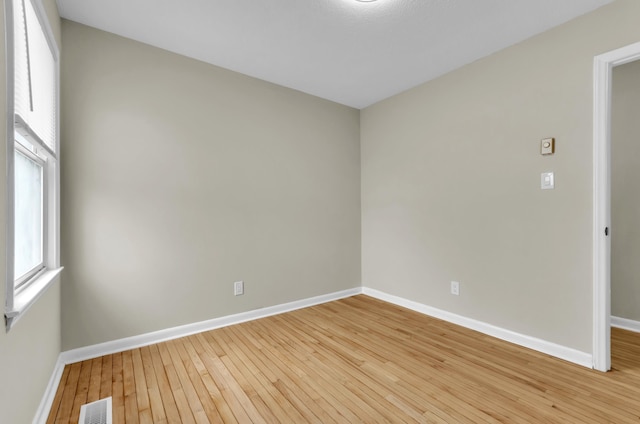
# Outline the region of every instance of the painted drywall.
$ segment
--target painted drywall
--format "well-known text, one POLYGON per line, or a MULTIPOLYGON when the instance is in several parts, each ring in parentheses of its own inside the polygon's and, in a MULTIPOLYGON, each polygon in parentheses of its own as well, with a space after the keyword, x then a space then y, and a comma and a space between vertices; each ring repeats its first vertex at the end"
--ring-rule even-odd
POLYGON ((65 278, 63 289, 63 346, 65 350, 196 322, 360 286, 360 234, 359 111, 264 82, 72 22, 62 20, 64 55, 62 75, 63 214, 62 231, 65 278), (233 297, 233 282, 244 280, 245 295, 233 297))
POLYGON ((611 151, 612 175, 612 203, 611 274, 611 295, 613 316, 640 321, 640 247, 640 192, 637 185, 640 180, 640 120, 637 115, 640 108, 640 60, 616 67, 613 71, 612 100, 612 147, 611 151))
POLYGON ((362 200, 362 278, 365 286, 585 352, 592 351, 592 135, 593 57, 640 40, 640 1, 619 0, 596 11, 418 87, 371 106, 361 112, 362 200), (544 137, 556 138, 556 154, 541 157, 538 144, 544 137), (555 190, 540 190, 541 172, 555 172, 555 190), (460 296, 450 295, 450 281, 460 281, 460 296))
MULTIPOLYGON (((9 333, 0 329, 0 423, 27 423, 32 421, 51 377, 61 348, 60 307, 60 283, 54 283, 14 326, 9 333)), ((6 277, 4 272, 6 260, 6 150, 4 142, 0 152, 0 271, 0 279, 2 287, 0 291, 0 304, 4 306, 6 277)), ((4 6, 0 10, 0 39, 0 55, 3 61, 0 71, 0 102, 0 132, 4 140, 6 132, 6 78, 4 6)), ((56 34, 59 18, 54 0, 44 0, 54 34, 59 39, 60 33, 56 34)))

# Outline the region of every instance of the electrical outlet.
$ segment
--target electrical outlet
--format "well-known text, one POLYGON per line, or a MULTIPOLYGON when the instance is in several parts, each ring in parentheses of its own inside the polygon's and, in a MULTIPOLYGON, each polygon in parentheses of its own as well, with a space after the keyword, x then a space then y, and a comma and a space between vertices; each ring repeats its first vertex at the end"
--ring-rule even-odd
POLYGON ((460 293, 460 283, 456 281, 451 281, 451 294, 454 295, 458 296, 460 293))
POLYGON ((236 281, 238 282, 234 282, 234 296, 243 295, 244 291, 244 285, 243 281, 236 281))

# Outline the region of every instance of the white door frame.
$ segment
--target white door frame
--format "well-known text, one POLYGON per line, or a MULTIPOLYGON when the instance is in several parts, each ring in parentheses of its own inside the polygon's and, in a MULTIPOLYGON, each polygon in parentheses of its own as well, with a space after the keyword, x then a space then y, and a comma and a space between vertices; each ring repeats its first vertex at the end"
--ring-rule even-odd
POLYGON ((610 336, 611 294, 610 274, 611 270, 610 258, 611 240, 605 233, 605 228, 611 227, 611 172, 610 165, 611 139, 611 101, 612 71, 614 67, 640 59, 640 42, 638 42, 594 57, 594 101, 593 138, 593 240, 593 369, 607 372, 611 366, 610 336))

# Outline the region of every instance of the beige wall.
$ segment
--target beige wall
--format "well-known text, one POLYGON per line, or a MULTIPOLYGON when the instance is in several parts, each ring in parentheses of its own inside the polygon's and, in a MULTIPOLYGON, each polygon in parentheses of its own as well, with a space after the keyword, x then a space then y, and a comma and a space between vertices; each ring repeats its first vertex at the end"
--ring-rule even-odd
MULTIPOLYGON (((61 350, 60 311, 60 284, 56 282, 14 326, 8 334, 0 329, 0 423, 27 423, 32 421, 53 371, 58 356, 61 350)), ((5 180, 6 170, 6 155, 5 142, 0 150, 0 244, 0 286, 0 304, 4 306, 6 277, 5 273, 6 251, 5 237, 6 221, 6 184, 5 180)), ((0 71, 0 117, 0 133, 5 140, 6 128, 6 102, 4 24, 4 6, 0 10, 0 56, 3 61, 0 71)), ((55 35, 59 39, 60 33, 55 34, 59 19, 54 0, 44 0, 55 35)))
POLYGON ((640 192, 638 188, 640 180, 640 120, 637 115, 640 110, 640 60, 614 68, 613 75, 612 118, 612 250, 611 268, 612 316, 640 321, 640 192))
POLYGON ((362 276, 364 285, 514 331, 587 352, 592 350, 592 73, 594 56, 640 40, 640 1, 619 0, 596 11, 418 87, 367 108, 361 112, 362 170, 362 276), (539 155, 539 139, 555 136, 558 152, 549 158, 539 155), (554 170, 557 189, 540 191, 540 173, 554 170), (459 298, 448 293, 451 279, 462 283, 459 298))
POLYGON ((225 70, 68 21, 63 21, 62 140, 65 155, 62 167, 63 205, 63 261, 66 268, 63 290, 63 349, 75 348, 360 286, 359 111, 225 70), (245 280, 245 296, 233 297, 233 281, 245 280))

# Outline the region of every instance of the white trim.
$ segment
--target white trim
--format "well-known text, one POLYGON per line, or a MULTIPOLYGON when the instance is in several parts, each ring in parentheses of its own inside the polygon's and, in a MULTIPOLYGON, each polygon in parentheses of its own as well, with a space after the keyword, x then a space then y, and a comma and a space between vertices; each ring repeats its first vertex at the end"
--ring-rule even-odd
MULTIPOLYGON (((14 132, 15 128, 14 115, 14 42, 13 1, 5 1, 5 36, 6 76, 5 80, 6 86, 6 162, 7 169, 6 174, 5 222, 6 228, 5 244, 6 248, 5 285, 5 311, 12 311, 14 307, 14 233, 13 229, 15 224, 14 213, 14 132)), ((7 332, 10 326, 5 316, 5 327, 7 332)))
POLYGON ((63 269, 62 267, 50 270, 46 270, 31 282, 14 295, 12 310, 5 310, 6 329, 12 328, 20 318, 47 290, 56 280, 63 269))
POLYGON ((611 226, 610 215, 611 202, 610 197, 610 143, 611 117, 610 113, 611 97, 612 71, 613 67, 640 59, 640 43, 636 43, 594 57, 594 101, 593 124, 593 353, 593 368, 602 371, 607 371, 611 368, 610 347, 610 310, 611 306, 610 295, 610 237, 605 236, 604 229, 611 226))
POLYGON ((65 365, 62 361, 61 355, 59 356, 50 379, 45 391, 44 395, 40 403, 32 422, 34 424, 46 424, 57 390, 61 380, 65 365))
POLYGON ((68 364, 153 344, 215 329, 292 311, 352 296, 363 293, 360 287, 278 305, 194 323, 112 341, 62 352, 61 356, 63 363, 68 364))
POLYGON ((633 320, 614 316, 611 316, 611 326, 614 327, 640 333, 640 321, 633 320))
POLYGON ((363 288, 363 294, 433 317, 467 328, 531 349, 580 365, 591 368, 592 364, 592 355, 581 351, 540 339, 518 333, 476 320, 442 310, 373 289, 363 288))
POLYGON ((610 212, 609 159, 610 154, 609 143, 609 134, 611 86, 611 66, 597 57, 594 60, 594 105, 593 132, 594 136, 593 153, 593 288, 593 368, 602 371, 608 371, 610 367, 610 325, 608 321, 610 314, 610 248, 609 239, 604 233, 604 229, 610 225, 610 212))

